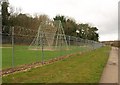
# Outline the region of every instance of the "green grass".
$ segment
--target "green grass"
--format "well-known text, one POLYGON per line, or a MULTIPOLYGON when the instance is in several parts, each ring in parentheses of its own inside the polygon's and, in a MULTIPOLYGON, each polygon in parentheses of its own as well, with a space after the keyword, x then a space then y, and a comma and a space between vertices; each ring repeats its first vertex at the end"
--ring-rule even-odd
MULTIPOLYGON (((36 51, 34 50, 28 50, 28 46, 16 45, 14 47, 14 67, 25 64, 29 64, 35 62, 41 61, 42 60, 41 55, 42 55, 41 50, 36 51)), ((70 50, 66 50, 52 51, 44 51, 44 60, 48 60, 56 57, 60 57, 61 56, 70 54, 81 51, 81 52, 83 51, 87 51, 85 50, 89 48, 82 47, 78 47, 72 46, 74 47, 70 47, 70 50)), ((2 48, 2 69, 4 69, 12 67, 12 48, 2 48)), ((3 45, 3 47, 10 47, 10 45, 6 44, 8 45, 3 45)))
POLYGON ((22 72, 13 74, 3 77, 3 83, 98 83, 100 79, 101 75, 101 74, 106 63, 108 59, 110 48, 111 47, 103 47, 98 49, 97 49, 93 51, 89 51, 81 54, 76 54, 76 55, 60 61, 41 67, 32 69, 26 72, 22 72))

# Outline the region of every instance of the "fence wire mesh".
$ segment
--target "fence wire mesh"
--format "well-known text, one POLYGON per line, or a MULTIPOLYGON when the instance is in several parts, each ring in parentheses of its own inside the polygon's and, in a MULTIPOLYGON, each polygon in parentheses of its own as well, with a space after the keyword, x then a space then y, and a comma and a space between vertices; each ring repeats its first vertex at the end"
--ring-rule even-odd
POLYGON ((104 45, 103 44, 95 41, 84 39, 82 39, 78 37, 70 36, 62 34, 55 34, 44 32, 40 32, 38 36, 37 34, 39 33, 36 31, 32 31, 34 30, 27 29, 20 27, 11 27, 9 33, 1 33, 0 36, 2 35, 2 47, 1 45, 2 51, 2 69, 12 68, 15 67, 27 64, 30 64, 36 62, 42 62, 46 61, 63 56, 69 55, 74 53, 81 52, 89 51, 95 49, 99 48, 104 45))

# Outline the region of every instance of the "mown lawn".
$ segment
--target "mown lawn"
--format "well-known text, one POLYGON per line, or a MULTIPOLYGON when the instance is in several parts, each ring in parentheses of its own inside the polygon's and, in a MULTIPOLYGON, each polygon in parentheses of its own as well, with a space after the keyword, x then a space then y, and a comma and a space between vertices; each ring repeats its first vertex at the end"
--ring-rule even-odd
POLYGON ((110 48, 111 47, 101 47, 101 48, 91 51, 80 54, 76 54, 76 55, 60 61, 41 67, 34 69, 32 69, 26 72, 22 72, 13 74, 6 76, 3 77, 3 83, 98 83, 100 79, 101 75, 101 74, 106 63, 108 59, 110 48))
MULTIPOLYGON (((42 60, 42 56, 41 58, 42 54, 42 51, 40 50, 35 51, 37 50, 30 50, 29 51, 28 46, 19 45, 15 45, 14 48, 14 59, 13 57, 14 63, 13 62, 14 66, 14 67, 25 64, 29 64, 35 62, 41 62, 42 60)), ((74 46, 69 48, 71 49, 69 50, 62 50, 50 51, 46 51, 45 49, 44 54, 44 60, 48 60, 53 58, 62 56, 74 53, 81 51, 82 52, 87 50, 88 48, 86 47, 74 46)), ((10 45, 4 45, 2 46, 6 48, 2 48, 2 69, 11 68, 12 66, 12 49, 10 45)))

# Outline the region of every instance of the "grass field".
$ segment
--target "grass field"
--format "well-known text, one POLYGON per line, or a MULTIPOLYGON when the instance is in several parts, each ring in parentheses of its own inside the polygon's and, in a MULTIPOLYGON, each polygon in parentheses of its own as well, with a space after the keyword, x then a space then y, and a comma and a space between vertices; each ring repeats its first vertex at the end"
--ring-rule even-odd
MULTIPOLYGON (((14 67, 25 64, 29 64, 35 62, 41 61, 42 59, 41 54, 42 56, 41 50, 36 50, 38 51, 34 50, 30 50, 29 51, 28 46, 16 45, 14 47, 14 67)), ((71 45, 70 50, 66 50, 50 51, 44 51, 44 60, 48 60, 53 58, 58 57, 65 55, 70 54, 77 52, 82 52, 88 50, 88 48, 86 47, 72 46, 71 45)), ((3 45, 2 52, 2 69, 4 69, 12 67, 12 49, 10 45, 3 45)))
POLYGON ((60 61, 41 67, 29 70, 30 71, 24 72, 13 74, 3 77, 3 83, 98 83, 100 79, 101 75, 101 74, 106 63, 108 59, 110 48, 111 47, 101 47, 101 48, 91 51, 86 52, 81 54, 76 54, 76 55, 60 61))

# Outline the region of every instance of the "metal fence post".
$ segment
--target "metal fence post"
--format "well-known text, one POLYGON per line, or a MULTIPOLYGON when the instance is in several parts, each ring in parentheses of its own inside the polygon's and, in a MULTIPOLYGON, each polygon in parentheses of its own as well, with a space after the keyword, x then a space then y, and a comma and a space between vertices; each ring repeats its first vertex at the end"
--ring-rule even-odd
MULTIPOLYGON (((2 49, 0 47, 0 54, 1 52, 0 57, 1 57, 0 60, 0 69, 2 69, 2 49)), ((2 85, 2 70, 0 70, 0 85, 2 85)), ((0 40, 1 38, 2 34, 1 36, 0 34, 0 40)), ((1 45, 1 40, 0 43, 1 45)))
POLYGON ((69 37, 69 47, 70 45, 70 35, 69 37))
POLYGON ((76 47, 77 45, 77 36, 76 38, 76 47))
POLYGON ((12 69, 14 66, 14 27, 12 27, 12 69))
POLYGON ((44 64, 44 51, 43 48, 44 50, 43 44, 44 46, 43 42, 44 44, 43 39, 43 34, 42 32, 41 40, 42 52, 42 64, 44 64))

